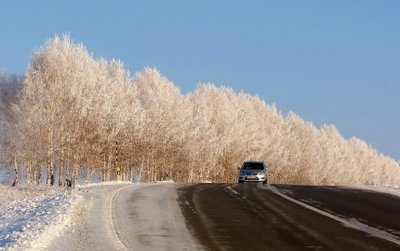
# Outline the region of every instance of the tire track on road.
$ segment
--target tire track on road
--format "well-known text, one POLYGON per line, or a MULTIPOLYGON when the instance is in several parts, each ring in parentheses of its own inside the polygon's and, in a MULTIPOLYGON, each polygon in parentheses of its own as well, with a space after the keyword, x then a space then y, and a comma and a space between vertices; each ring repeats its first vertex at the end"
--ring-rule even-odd
POLYGON ((270 186, 265 187, 261 186, 258 186, 259 189, 264 189, 269 190, 281 197, 285 199, 301 206, 307 209, 339 222, 345 226, 351 228, 364 232, 372 236, 383 239, 390 242, 394 243, 400 247, 400 237, 394 235, 390 233, 368 225, 359 222, 355 220, 349 220, 342 218, 312 206, 299 200, 293 198, 280 192, 276 187, 270 186))
POLYGON ((180 203, 189 227, 193 233, 207 249, 214 250, 311 250, 399 250, 399 246, 392 242, 372 236, 360 230, 347 227, 337 220, 311 210, 280 196, 268 189, 260 189, 257 185, 251 184, 194 184, 180 188, 180 203))

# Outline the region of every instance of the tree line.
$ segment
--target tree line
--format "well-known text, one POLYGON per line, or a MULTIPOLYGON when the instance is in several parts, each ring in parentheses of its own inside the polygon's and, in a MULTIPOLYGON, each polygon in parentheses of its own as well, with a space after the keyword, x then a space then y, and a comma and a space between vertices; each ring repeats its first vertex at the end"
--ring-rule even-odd
POLYGON ((74 184, 80 176, 89 181, 96 177, 103 181, 116 179, 150 181, 170 179, 182 182, 236 182, 237 168, 242 161, 249 159, 263 159, 269 168, 270 183, 314 184, 400 184, 400 167, 398 162, 379 153, 363 141, 357 138, 345 139, 333 125, 324 125, 320 129, 291 112, 286 117, 273 105, 267 104, 258 97, 243 93, 236 93, 229 87, 218 87, 210 83, 201 84, 191 93, 183 95, 177 86, 153 68, 147 68, 133 75, 126 70, 121 62, 115 60, 95 59, 82 44, 73 42, 69 36, 55 36, 34 53, 24 76, 15 76, 4 72, 0 74, 0 130, 1 164, 13 168, 16 175, 13 183, 18 184, 18 177, 23 177, 27 184, 65 185, 66 178, 74 184))

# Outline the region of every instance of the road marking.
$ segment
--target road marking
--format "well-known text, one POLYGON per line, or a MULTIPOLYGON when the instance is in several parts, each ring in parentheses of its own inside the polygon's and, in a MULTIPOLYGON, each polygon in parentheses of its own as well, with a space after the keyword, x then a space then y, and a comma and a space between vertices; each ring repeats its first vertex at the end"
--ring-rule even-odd
POLYGON ((292 198, 282 193, 275 187, 268 185, 266 186, 258 185, 258 188, 268 190, 283 198, 301 206, 315 212, 325 216, 329 218, 339 222, 346 226, 357 230, 362 231, 372 236, 382 239, 386 240, 400 246, 400 238, 387 232, 381 230, 361 223, 353 219, 349 221, 344 219, 328 213, 312 206, 292 198))
POLYGON ((240 193, 236 191, 230 186, 226 187, 226 189, 230 191, 232 194, 239 195, 240 193))

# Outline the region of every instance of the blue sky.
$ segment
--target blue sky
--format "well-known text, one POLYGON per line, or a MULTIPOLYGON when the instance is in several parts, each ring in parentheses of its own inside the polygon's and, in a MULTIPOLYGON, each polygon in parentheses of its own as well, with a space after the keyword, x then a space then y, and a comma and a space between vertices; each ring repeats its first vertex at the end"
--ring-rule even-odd
POLYGON ((317 126, 324 124, 334 124, 346 138, 355 136, 363 139, 385 155, 400 159, 400 13, 400 1, 337 0, 327 1, 218 1, 66 1, 1 1, 0 16, 0 68, 11 73, 24 73, 33 52, 56 34, 68 32, 75 41, 84 43, 95 57, 114 58, 122 60, 127 68, 133 73, 147 66, 155 66, 186 93, 194 89, 198 82, 212 82, 218 85, 231 86, 234 90, 257 94, 269 104, 274 103, 285 115, 290 109, 317 126))

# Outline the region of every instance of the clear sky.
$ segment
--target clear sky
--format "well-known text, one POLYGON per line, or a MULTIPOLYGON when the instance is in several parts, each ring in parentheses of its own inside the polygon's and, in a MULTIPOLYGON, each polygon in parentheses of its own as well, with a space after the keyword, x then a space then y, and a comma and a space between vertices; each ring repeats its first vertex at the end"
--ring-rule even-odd
POLYGON ((205 0, 159 1, 98 1, 41 1, 21 0, 11 1, 0 0, 0 68, 11 73, 24 73, 32 52, 56 34, 68 32, 75 41, 84 43, 96 58, 119 59, 125 63, 125 67, 133 73, 147 66, 157 67, 164 75, 180 87, 183 93, 193 90, 198 82, 210 82, 231 87, 235 90, 257 94, 269 104, 274 103, 285 115, 290 109, 317 126, 324 124, 334 124, 346 138, 355 136, 363 139, 385 155, 400 159, 400 1, 376 0, 286 1, 282 0, 238 1, 205 0))

